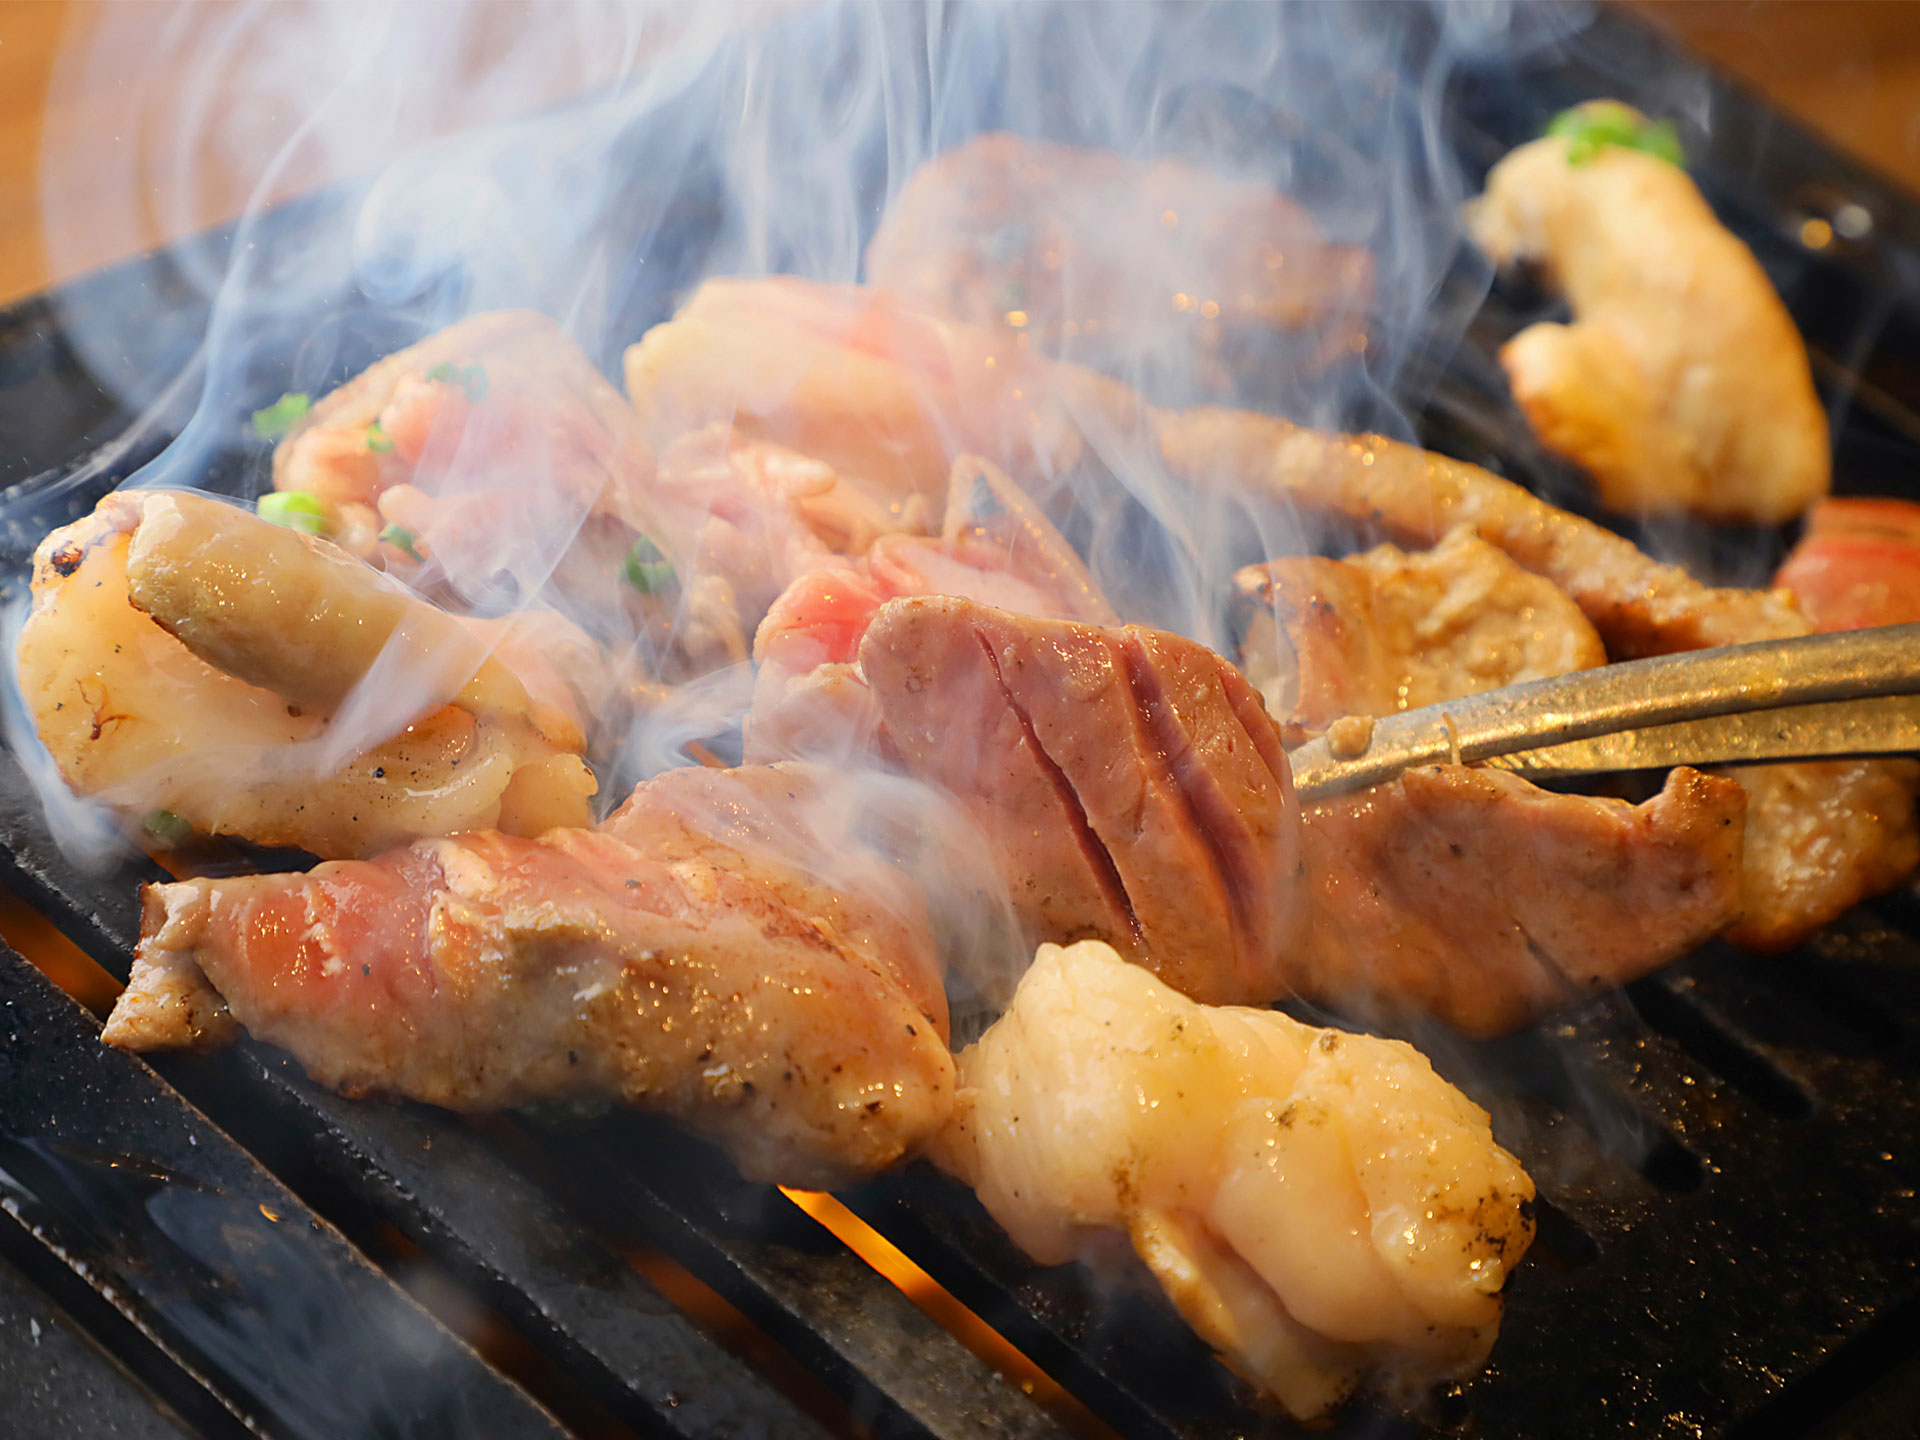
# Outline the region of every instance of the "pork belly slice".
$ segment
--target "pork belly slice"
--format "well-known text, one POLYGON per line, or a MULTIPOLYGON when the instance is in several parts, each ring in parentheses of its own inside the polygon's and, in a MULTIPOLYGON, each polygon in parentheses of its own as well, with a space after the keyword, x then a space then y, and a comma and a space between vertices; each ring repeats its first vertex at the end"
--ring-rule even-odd
POLYGON ((810 817, 831 780, 802 766, 671 772, 643 785, 603 830, 556 830, 534 842, 486 832, 418 843, 371 860, 327 863, 304 875, 267 875, 148 886, 136 969, 103 1038, 139 1050, 224 1039, 217 998, 253 1036, 290 1049, 318 1081, 350 1094, 385 1093, 473 1112, 563 1098, 608 1098, 663 1112, 719 1139, 749 1177, 814 1187, 887 1166, 942 1124, 953 1098, 946 1009, 932 934, 917 895, 903 877, 816 830, 810 817))
POLYGON ((1353 1012, 1412 1006, 1474 1035, 1502 1034, 1555 1005, 1657 970, 1722 930, 1740 914, 1744 792, 1733 780, 1683 768, 1672 771, 1662 792, 1644 804, 1546 792, 1511 774, 1468 767, 1438 766, 1411 770, 1389 784, 1304 807, 1302 839, 1314 916, 1309 943, 1295 955, 1295 989, 1353 1012))
POLYGON ((960 1087, 952 1121, 933 1145, 937 1161, 976 1189, 983 1204, 1036 1262, 1057 1265, 1094 1249, 1103 1233, 1123 1232, 1180 1313, 1227 1361, 1303 1419, 1332 1409, 1367 1371, 1385 1371, 1386 1388, 1405 1392, 1482 1364, 1498 1332, 1504 1286, 1531 1242, 1533 1181, 1492 1136, 1488 1117, 1405 1043, 1314 1028, 1276 1012, 1196 1005, 1094 941, 1063 948, 1044 944, 1005 1015, 958 1058, 960 1087))
POLYGON ((1276 734, 1246 680, 1216 654, 1181 637, 1136 627, 1099 627, 1018 615, 952 596, 894 600, 880 609, 861 644, 860 666, 877 700, 890 743, 910 772, 959 796, 993 840, 1021 920, 1038 937, 1065 941, 1094 936, 1113 944, 1184 992, 1215 1003, 1269 999, 1287 988, 1279 964, 1297 908, 1295 803, 1276 734))
POLYGON ((1419 771, 1364 793, 1298 810, 1275 726, 1239 672, 1193 641, 1136 627, 1102 628, 1014 615, 957 598, 898 600, 881 609, 861 647, 861 661, 894 749, 911 772, 956 794, 991 838, 1022 922, 1036 940, 1103 939, 1184 993, 1208 1003, 1264 1003, 1292 994, 1374 1012, 1422 1010, 1472 1033, 1496 1033, 1589 990, 1647 974, 1724 927, 1739 914, 1743 792, 1734 782, 1680 769, 1646 805, 1544 792, 1513 776, 1452 766, 1419 771))

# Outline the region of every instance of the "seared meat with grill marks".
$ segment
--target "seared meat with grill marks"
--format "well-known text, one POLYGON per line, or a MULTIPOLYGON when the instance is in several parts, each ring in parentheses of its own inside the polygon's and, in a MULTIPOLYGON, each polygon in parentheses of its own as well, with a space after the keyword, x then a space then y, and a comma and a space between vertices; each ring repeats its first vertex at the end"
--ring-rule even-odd
POLYGON ((1346 559, 1288 558, 1245 568, 1236 578, 1246 612, 1241 667, 1267 700, 1292 745, 1346 715, 1380 716, 1511 684, 1606 663, 1605 647, 1575 604, 1551 582, 1527 572, 1500 551, 1464 529, 1451 532, 1431 551, 1408 553, 1388 544, 1346 559))
POLYGON ((1645 974, 1722 928, 1738 913, 1741 796, 1737 785, 1681 769, 1648 805, 1544 793, 1516 778, 1443 767, 1298 815, 1278 730, 1244 677, 1208 649, 1180 637, 1136 627, 1106 629, 1008 614, 964 599, 895 600, 879 611, 859 654, 893 747, 911 772, 958 795, 995 843, 1017 913, 1038 940, 1103 939, 1205 1003, 1260 1003, 1293 993, 1340 1003, 1427 1009, 1466 1030, 1492 1033, 1583 990, 1645 974))
POLYGON ((140 1050, 224 1039, 221 1003, 256 1037, 289 1048, 318 1080, 351 1093, 383 1092, 473 1111, 553 1098, 606 1097, 665 1112, 719 1138, 749 1176, 802 1185, 826 1185, 891 1164, 944 1121, 951 1103, 952 1069, 938 960, 919 894, 902 875, 818 823, 858 799, 833 795, 834 777, 803 766, 673 771, 643 785, 602 830, 557 830, 533 842, 484 832, 416 844, 369 861, 327 863, 306 874, 194 880, 148 887, 136 970, 104 1033, 109 1042, 140 1050))
POLYGON ((1295 803, 1277 732, 1245 678, 1211 651, 1177 636, 1138 627, 1108 629, 1016 615, 959 598, 896 600, 881 608, 860 648, 860 666, 878 702, 890 742, 912 774, 938 783, 968 804, 998 846, 1016 910, 1037 938, 1105 938, 1182 991, 1210 1002, 1266 1001, 1286 991, 1284 964, 1298 918, 1295 803))
POLYGON ((866 253, 869 280, 969 324, 1003 330, 1044 351, 1115 369, 1171 358, 1212 391, 1232 389, 1240 349, 1258 350, 1262 331, 1310 329, 1309 363, 1352 353, 1370 297, 1373 265, 1370 251, 1326 242, 1309 212, 1262 184, 1232 180, 1169 158, 1139 163, 1112 152, 1048 143, 997 132, 976 137, 923 164, 894 201, 866 253))
POLYGON ((1077 1257, 1102 1232, 1122 1231, 1183 1316, 1240 1371, 1304 1419, 1331 1409, 1369 1369, 1410 1400, 1424 1383, 1477 1368, 1496 1339, 1503 1287, 1532 1241, 1532 1180, 1492 1138, 1488 1118, 1405 1043, 1314 1028, 1272 1011, 1195 1005, 1094 941, 1041 948, 1006 1014, 958 1058, 959 1091, 952 1121, 933 1147, 938 1162, 978 1190, 982 1203, 1037 1262, 1056 1265, 1077 1257))

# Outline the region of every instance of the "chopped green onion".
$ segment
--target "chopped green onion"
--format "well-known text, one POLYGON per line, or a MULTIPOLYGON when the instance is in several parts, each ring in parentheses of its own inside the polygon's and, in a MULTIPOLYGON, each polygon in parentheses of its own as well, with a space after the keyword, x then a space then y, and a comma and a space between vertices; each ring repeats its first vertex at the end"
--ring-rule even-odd
POLYGON ((165 847, 176 848, 186 843, 193 836, 193 828, 191 824, 173 812, 163 809, 158 809, 148 813, 143 822, 143 828, 150 837, 165 847))
POLYGON ((633 546, 624 562, 624 579, 635 589, 644 594, 655 596, 674 583, 676 576, 675 568, 648 537, 642 536, 633 546))
POLYGON ((380 541, 394 546, 400 549, 415 561, 424 561, 415 546, 415 537, 412 532, 396 523, 390 523, 383 528, 378 537, 380 541))
POLYGON ((428 380, 441 383, 457 383, 470 402, 477 403, 485 398, 488 392, 488 376, 483 366, 474 364, 456 367, 450 362, 440 362, 425 372, 428 380))
POLYGON ((394 448, 394 441, 377 420, 368 425, 365 432, 366 444, 369 450, 378 453, 391 452, 394 448))
POLYGON ((328 512, 320 500, 308 491, 270 492, 260 497, 256 506, 259 516, 272 523, 316 535, 324 534, 328 527, 328 512))
POLYGON ((303 392, 286 392, 272 405, 252 413, 252 424, 255 431, 262 439, 276 439, 285 434, 310 408, 310 396, 303 392))
POLYGON ((1653 121, 1631 107, 1617 101, 1599 100, 1576 106, 1558 114, 1549 125, 1546 134, 1566 138, 1568 164, 1578 166, 1590 163, 1603 149, 1611 146, 1640 151, 1678 166, 1684 166, 1684 157, 1675 127, 1671 121, 1653 121))

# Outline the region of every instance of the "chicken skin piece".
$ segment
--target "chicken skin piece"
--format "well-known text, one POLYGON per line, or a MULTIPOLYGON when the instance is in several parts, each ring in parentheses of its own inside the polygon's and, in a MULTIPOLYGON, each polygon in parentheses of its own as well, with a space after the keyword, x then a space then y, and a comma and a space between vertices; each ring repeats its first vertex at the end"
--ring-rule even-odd
POLYGON ((379 1091, 471 1112, 568 1097, 603 1097, 666 1113, 720 1140, 748 1176, 802 1186, 828 1186, 890 1165, 944 1122, 953 1096, 946 1007, 934 942, 918 892, 895 870, 813 824, 835 779, 800 766, 669 772, 642 786, 601 830, 556 830, 534 842, 485 832, 419 843, 368 861, 326 863, 309 873, 198 880, 148 886, 137 965, 103 1038, 138 1051, 220 1042, 238 1022, 257 1038, 290 1049, 318 1081, 353 1094, 379 1091))
POLYGON ((1433 550, 1408 552, 1388 544, 1342 560, 1313 557, 1286 558, 1243 569, 1235 579, 1246 612, 1240 665, 1280 721, 1289 746, 1321 732, 1342 716, 1378 716, 1606 663, 1604 645, 1576 605, 1551 582, 1524 570, 1503 553, 1463 528, 1449 533, 1433 550))
POLYGON ((1367 1372, 1383 1372, 1384 1390, 1411 1398, 1423 1384, 1472 1371, 1484 1362, 1498 1331, 1504 1286, 1532 1241, 1532 1180, 1493 1139, 1487 1116, 1403 1042, 1314 1028, 1272 1011, 1196 1005, 1096 941, 1066 946, 1042 945, 1008 1012, 958 1058, 959 1088, 952 1120, 932 1147, 936 1161, 970 1186, 1026 1253, 1043 1265, 1073 1260, 1099 1232, 1123 1231, 1184 1319, 1235 1368, 1304 1420, 1330 1411, 1367 1372))
MULTIPOLYGON (((1498 264, 1535 263, 1572 304, 1574 324, 1534 324, 1509 341, 1500 354, 1517 402, 1545 444, 1590 470, 1608 507, 1625 512, 1686 510, 1714 519, 1773 524, 1791 519, 1828 492, 1832 472, 1826 418, 1814 389, 1804 342, 1756 259, 1720 222, 1679 165, 1623 145, 1606 145, 1581 158, 1573 136, 1550 134, 1517 149, 1495 166, 1467 221, 1475 242, 1498 264)), ((1618 102, 1600 101, 1581 110, 1646 122, 1618 102)))
POLYGON ((584 761, 580 711, 555 666, 528 662, 508 622, 466 622, 439 609, 328 542, 278 526, 207 495, 147 489, 112 493, 86 518, 50 534, 36 552, 32 609, 14 658, 25 704, 64 781, 80 795, 98 797, 132 822, 246 839, 336 857, 365 855, 422 836, 485 826, 524 835, 589 822, 596 783, 584 761))
POLYGON ((896 599, 882 608, 861 645, 860 662, 893 748, 911 774, 958 796, 991 840, 1018 916, 1034 940, 1101 939, 1202 1003, 1264 1003, 1295 994, 1373 1013, 1423 1010, 1474 1034, 1499 1033, 1558 1003, 1666 965, 1738 915, 1742 792, 1736 783, 1680 769, 1647 805, 1546 793, 1515 777, 1442 766, 1299 812, 1278 731, 1248 681, 1222 659, 1189 639, 1138 627, 1103 628, 1010 614, 960 598, 896 599))

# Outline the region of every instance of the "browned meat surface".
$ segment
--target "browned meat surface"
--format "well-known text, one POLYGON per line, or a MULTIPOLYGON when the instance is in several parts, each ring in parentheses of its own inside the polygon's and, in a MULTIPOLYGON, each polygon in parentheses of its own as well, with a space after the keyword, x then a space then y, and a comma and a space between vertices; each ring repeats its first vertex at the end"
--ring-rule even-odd
POLYGON ((1246 680, 1210 650, 1178 637, 1137 627, 1103 628, 1016 615, 959 598, 893 600, 880 610, 861 645, 860 661, 895 748, 909 769, 964 800, 997 847, 1016 910, 1036 937, 1054 940, 1105 939, 1189 995, 1214 1004, 1266 1000, 1286 991, 1284 959, 1293 932, 1296 835, 1293 794, 1276 732, 1246 680))
POLYGON ((1619 534, 1550 505, 1514 484, 1477 467, 1375 435, 1348 435, 1308 429, 1268 416, 1218 408, 1154 413, 1160 447, 1171 471, 1206 491, 1257 495, 1379 526, 1401 543, 1429 545, 1462 524, 1536 574, 1550 580, 1578 604, 1617 659, 1809 633, 1809 625, 1785 592, 1714 588, 1702 584, 1679 567, 1657 563, 1619 534))
POLYGON ((1309 942, 1296 957, 1296 988, 1313 997, 1349 1006, 1380 996, 1427 1011, 1472 1034, 1497 1034, 1579 995, 1636 978, 1669 963, 1726 927, 1739 914, 1743 792, 1733 781, 1683 768, 1672 772, 1662 793, 1644 804, 1544 792, 1511 774, 1447 765, 1408 771, 1399 781, 1304 808, 1303 843, 1314 915, 1309 942))
POLYGON ((1766 954, 1791 947, 1857 903, 1894 887, 1920 863, 1920 834, 1915 831, 1915 796, 1920 790, 1920 764, 1877 760, 1744 767, 1725 772, 1747 790, 1748 804, 1745 914, 1728 937, 1746 948, 1766 954))
POLYGON ((1307 557, 1281 559, 1242 570, 1236 580, 1247 609, 1240 666, 1266 699, 1291 744, 1347 715, 1377 716, 1605 663, 1604 646, 1576 605, 1552 583, 1521 568, 1502 552, 1463 529, 1450 532, 1433 550, 1408 553, 1390 544, 1344 560, 1307 557))
MULTIPOLYGON (((1810 633, 1813 627, 1787 591, 1709 588, 1680 569, 1652 561, 1626 538, 1554 507, 1482 469, 1375 436, 1341 436, 1241 412, 1199 410, 1155 415, 1169 467, 1199 486, 1243 492, 1250 487, 1298 505, 1380 525, 1404 541, 1428 542, 1454 524, 1467 524, 1530 571, 1549 579, 1575 600, 1617 659, 1810 633)), ((1732 933, 1738 943, 1766 951, 1794 944, 1866 896, 1881 892, 1911 870, 1920 851, 1913 814, 1914 772, 1903 762, 1875 761, 1837 769, 1823 766, 1752 766, 1732 773, 1750 792, 1745 853, 1746 918, 1732 933)))
POLYGON ((1297 816, 1278 730, 1239 673, 1197 643, 1136 627, 1108 629, 1013 615, 959 599, 894 600, 880 611, 861 647, 861 661, 894 747, 910 770, 961 797, 994 843, 1022 921, 1037 940, 1102 939, 1205 1003, 1262 1003, 1292 993, 1340 1003, 1423 1009, 1475 1033, 1493 1033, 1589 989, 1646 974, 1722 928, 1738 914, 1742 792, 1734 783, 1681 769, 1648 805, 1544 793, 1516 777, 1444 766, 1297 816))
POLYGON ((142 1050, 219 1040, 228 1028, 207 986, 255 1037, 289 1048, 318 1080, 350 1093, 383 1092, 473 1111, 549 1098, 604 1097, 663 1111, 719 1138, 749 1176, 802 1185, 825 1185, 889 1165, 943 1123, 953 1098, 946 1011, 932 935, 915 893, 902 877, 809 824, 810 807, 830 776, 785 766, 670 772, 643 786, 602 831, 557 830, 534 842, 484 832, 416 844, 369 861, 329 862, 306 874, 204 879, 148 887, 136 971, 104 1034, 110 1042, 142 1050))
POLYGON ((1066 353, 1109 368, 1173 349, 1191 356, 1209 387, 1231 389, 1235 332, 1267 328, 1315 330, 1322 359, 1348 350, 1359 333, 1371 290, 1373 257, 1364 248, 1328 244, 1307 211, 1264 185, 1229 179, 1168 158, 1141 163, 1107 151, 1057 145, 999 133, 978 136, 922 165, 893 203, 866 253, 869 282, 914 298, 960 321, 1021 334, 1048 353, 1066 353))

